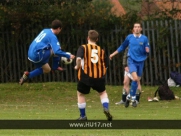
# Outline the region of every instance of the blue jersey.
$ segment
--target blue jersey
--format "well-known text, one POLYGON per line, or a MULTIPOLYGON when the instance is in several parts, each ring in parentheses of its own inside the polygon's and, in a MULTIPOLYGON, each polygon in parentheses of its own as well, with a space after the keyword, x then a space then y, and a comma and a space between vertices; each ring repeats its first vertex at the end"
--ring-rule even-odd
POLYGON ((128 56, 132 58, 134 60, 138 62, 140 62, 146 60, 147 56, 147 54, 145 48, 145 47, 149 47, 150 49, 149 44, 147 37, 145 35, 141 35, 138 37, 137 37, 133 34, 131 34, 127 36, 125 40, 120 46, 117 50, 118 52, 119 53, 123 51, 128 47, 128 56))
POLYGON ((67 54, 61 50, 60 44, 56 36, 52 31, 51 29, 43 29, 38 36, 34 39, 29 48, 28 53, 28 57, 31 61, 35 62, 39 62, 41 58, 40 56, 41 54, 44 50, 48 50, 52 49, 53 53, 58 56, 61 57, 63 56, 64 57, 70 58, 70 55, 67 54))

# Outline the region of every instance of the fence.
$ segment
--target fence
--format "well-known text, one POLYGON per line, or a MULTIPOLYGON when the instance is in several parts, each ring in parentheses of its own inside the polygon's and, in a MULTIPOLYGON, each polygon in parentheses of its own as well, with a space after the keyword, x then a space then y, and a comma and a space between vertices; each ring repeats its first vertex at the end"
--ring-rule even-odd
MULTIPOLYGON (((181 48, 181 20, 164 20, 160 21, 146 21, 142 23, 143 31, 142 31, 148 38, 150 42, 151 52, 148 58, 145 63, 144 73, 142 77, 142 84, 147 85, 154 85, 156 80, 167 80, 171 71, 176 71, 181 72, 181 54, 180 56, 181 48)), ((18 82, 20 78, 25 70, 33 70, 34 66, 27 58, 27 53, 29 45, 38 33, 39 31, 33 29, 34 25, 31 29, 23 28, 17 35, 14 31, 3 28, 0 31, 0 53, 0 83, 11 82, 18 82)), ((58 37, 60 40, 61 45, 64 50, 75 54, 79 46, 86 43, 87 31, 92 28, 88 26, 72 26, 66 28, 58 37)), ((108 55, 117 49, 126 37, 122 34, 123 27, 119 26, 115 26, 111 31, 99 30, 100 36, 98 44, 102 46, 106 51, 108 55)), ((71 65, 66 65, 60 64, 68 69, 64 72, 58 72, 40 76, 32 79, 28 82, 45 82, 58 81, 65 82, 63 81, 73 82, 77 82, 76 74, 78 74, 74 70, 75 60, 71 65)), ((106 78, 107 84, 114 85, 118 85, 122 84, 123 80, 123 76, 122 57, 123 53, 118 55, 110 62, 106 78)), ((40 25, 40 24, 36 26, 37 27, 39 26, 40 30, 48 24, 40 25)))

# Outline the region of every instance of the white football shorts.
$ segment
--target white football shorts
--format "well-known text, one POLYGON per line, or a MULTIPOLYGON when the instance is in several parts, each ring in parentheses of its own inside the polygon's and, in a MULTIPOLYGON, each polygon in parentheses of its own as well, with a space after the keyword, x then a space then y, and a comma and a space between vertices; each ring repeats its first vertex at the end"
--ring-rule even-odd
POLYGON ((125 71, 124 74, 124 76, 128 76, 132 81, 133 78, 131 74, 129 72, 125 71))
MULTIPOLYGON (((132 73, 128 73, 130 72, 125 71, 124 76, 128 76, 132 81, 133 79, 133 78, 131 74, 132 73)), ((141 77, 138 78, 141 80, 141 77)))

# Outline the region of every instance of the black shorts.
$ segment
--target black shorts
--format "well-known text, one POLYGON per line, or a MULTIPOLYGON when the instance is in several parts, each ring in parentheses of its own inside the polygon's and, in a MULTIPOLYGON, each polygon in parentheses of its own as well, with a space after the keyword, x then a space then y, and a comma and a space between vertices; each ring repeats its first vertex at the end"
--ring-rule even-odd
POLYGON ((89 94, 90 92, 91 87, 92 89, 97 91, 99 93, 103 92, 103 90, 104 92, 106 88, 105 87, 105 82, 94 83, 96 84, 94 85, 88 85, 80 81, 79 81, 77 85, 77 89, 80 93, 85 94, 89 94))

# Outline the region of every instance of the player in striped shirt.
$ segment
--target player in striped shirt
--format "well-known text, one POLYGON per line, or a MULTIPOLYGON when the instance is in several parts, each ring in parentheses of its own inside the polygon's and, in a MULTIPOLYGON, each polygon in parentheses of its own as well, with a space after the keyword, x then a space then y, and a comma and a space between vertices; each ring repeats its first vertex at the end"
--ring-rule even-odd
POLYGON ((77 52, 76 64, 75 69, 78 70, 78 80, 77 91, 78 103, 78 107, 80 112, 80 116, 77 120, 87 120, 86 112, 85 111, 86 107, 85 94, 89 94, 91 88, 95 90, 99 93, 100 99, 103 107, 103 111, 107 118, 107 120, 112 120, 112 116, 109 111, 109 101, 105 86, 105 80, 106 70, 108 66, 108 60, 106 57, 105 51, 99 46, 96 44, 99 35, 97 31, 93 30, 89 30, 88 35, 88 44, 80 46, 77 52))

